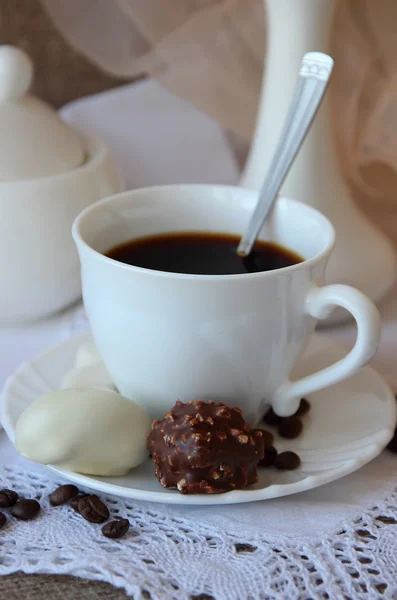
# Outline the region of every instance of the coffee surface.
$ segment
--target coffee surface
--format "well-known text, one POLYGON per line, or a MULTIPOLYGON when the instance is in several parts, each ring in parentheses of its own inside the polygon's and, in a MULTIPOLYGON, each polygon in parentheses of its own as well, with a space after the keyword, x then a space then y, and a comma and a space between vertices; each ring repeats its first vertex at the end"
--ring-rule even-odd
POLYGON ((176 232, 134 239, 112 248, 105 254, 109 257, 122 263, 153 270, 176 273, 206 275, 221 275, 240 274, 267 271, 284 268, 302 262, 303 258, 292 251, 271 242, 257 241, 249 256, 245 258, 239 257, 236 251, 240 238, 236 235, 222 233, 202 232, 176 232))

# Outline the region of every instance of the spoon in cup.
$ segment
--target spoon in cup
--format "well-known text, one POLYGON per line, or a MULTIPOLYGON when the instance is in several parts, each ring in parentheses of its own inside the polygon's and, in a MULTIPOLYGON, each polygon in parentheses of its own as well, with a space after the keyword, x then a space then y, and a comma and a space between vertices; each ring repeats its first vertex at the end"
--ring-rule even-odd
POLYGON ((242 257, 248 257, 257 238, 274 204, 280 189, 307 134, 317 112, 327 87, 334 63, 333 59, 324 53, 316 52, 304 54, 297 83, 291 104, 271 165, 259 194, 258 201, 247 228, 237 248, 237 254, 242 257))

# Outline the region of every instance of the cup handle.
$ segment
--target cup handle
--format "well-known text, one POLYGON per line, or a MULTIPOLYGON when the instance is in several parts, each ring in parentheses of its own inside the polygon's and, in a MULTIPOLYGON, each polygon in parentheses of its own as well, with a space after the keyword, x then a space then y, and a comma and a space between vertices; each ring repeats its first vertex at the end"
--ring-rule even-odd
POLYGON ((287 381, 280 386, 271 403, 274 410, 279 416, 287 416, 295 413, 299 406, 301 398, 314 392, 337 383, 353 375, 370 361, 376 352, 379 345, 381 334, 381 322, 379 313, 374 304, 363 293, 349 286, 336 284, 323 287, 313 287, 308 296, 306 306, 306 313, 317 319, 327 319, 336 307, 343 307, 351 313, 357 324, 357 338, 353 349, 340 361, 313 374, 293 382, 287 381))

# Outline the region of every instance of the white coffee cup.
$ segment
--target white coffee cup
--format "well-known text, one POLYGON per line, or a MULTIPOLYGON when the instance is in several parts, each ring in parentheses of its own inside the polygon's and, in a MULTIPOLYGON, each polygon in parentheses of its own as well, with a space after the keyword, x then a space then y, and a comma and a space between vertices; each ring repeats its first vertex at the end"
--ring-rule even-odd
POLYGON ((307 205, 285 198, 279 199, 261 237, 278 243, 304 257, 305 261, 280 270, 238 275, 194 275, 162 272, 126 265, 103 255, 114 246, 132 239, 154 234, 181 231, 209 231, 242 234, 257 200, 257 192, 241 188, 210 185, 175 185, 140 189, 112 196, 85 209, 77 218, 72 229, 81 260, 84 303, 97 347, 120 393, 140 403, 155 418, 161 417, 177 400, 212 399, 241 407, 247 420, 255 425, 269 403, 282 417, 293 414, 298 407, 300 398, 354 375, 376 352, 380 337, 380 318, 375 306, 360 292, 343 284, 322 287, 327 262, 334 246, 335 236, 333 227, 323 215, 307 205), (358 331, 356 344, 349 354, 336 364, 298 381, 290 382, 288 376, 307 344, 318 320, 327 318, 338 305, 351 312, 357 323, 358 331))

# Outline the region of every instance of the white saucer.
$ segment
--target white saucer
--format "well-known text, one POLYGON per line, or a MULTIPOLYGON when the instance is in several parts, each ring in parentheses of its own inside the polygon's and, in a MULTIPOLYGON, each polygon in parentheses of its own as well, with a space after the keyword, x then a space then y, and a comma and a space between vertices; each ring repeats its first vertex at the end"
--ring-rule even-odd
MULTIPOLYGON (((295 471, 283 472, 272 469, 259 469, 260 479, 257 484, 241 491, 236 490, 225 494, 203 496, 197 495, 185 496, 176 491, 163 489, 155 478, 153 465, 150 460, 124 477, 106 478, 86 476, 51 467, 68 480, 96 491, 134 499, 176 504, 205 505, 229 504, 262 500, 279 497, 311 489, 340 478, 355 471, 378 455, 392 438, 396 418, 396 403, 393 393, 382 379, 372 368, 366 367, 358 375, 343 383, 313 395, 309 398, 312 406, 310 413, 304 419, 304 433, 296 440, 285 440, 276 437, 275 444, 279 451, 289 449, 297 452, 301 458, 301 467, 295 471)), ((55 347, 32 361, 21 366, 15 374, 8 379, 1 398, 0 414, 1 422, 9 438, 14 441, 16 422, 23 411, 37 396, 59 387, 62 377, 73 367, 77 350, 80 345, 91 340, 88 334, 71 339, 55 347)), ((314 336, 293 376, 306 375, 341 358, 345 351, 321 337, 314 336)))

